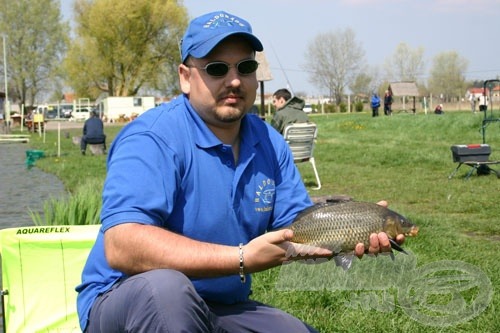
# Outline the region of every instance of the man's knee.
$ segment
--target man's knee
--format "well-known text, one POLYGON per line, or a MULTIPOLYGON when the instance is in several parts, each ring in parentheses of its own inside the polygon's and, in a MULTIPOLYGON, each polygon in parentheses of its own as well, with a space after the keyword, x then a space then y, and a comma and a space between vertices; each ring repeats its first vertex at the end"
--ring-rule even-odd
MULTIPOLYGON (((168 269, 157 269, 140 274, 134 277, 129 278, 130 282, 134 284, 139 283, 135 286, 131 285, 132 288, 139 289, 146 293, 149 293, 146 298, 154 300, 154 303, 160 308, 165 308, 174 304, 180 307, 190 307, 193 301, 196 303, 200 298, 195 289, 191 281, 183 274, 177 271, 168 269), (137 281, 132 280, 137 279, 137 281)), ((124 280, 125 285, 129 283, 124 280)))
POLYGON ((145 279, 152 286, 156 288, 165 288, 164 292, 165 291, 172 291, 174 292, 180 289, 189 288, 194 288, 190 280, 182 273, 178 271, 169 269, 156 269, 137 275, 138 278, 145 279))
POLYGON ((126 279, 113 289, 102 305, 97 303, 91 315, 89 332, 93 332, 96 325, 102 331, 109 331, 124 330, 142 332, 176 331, 203 332, 211 331, 211 321, 208 307, 196 292, 192 283, 185 275, 177 271, 165 269, 158 269, 135 275, 126 279))

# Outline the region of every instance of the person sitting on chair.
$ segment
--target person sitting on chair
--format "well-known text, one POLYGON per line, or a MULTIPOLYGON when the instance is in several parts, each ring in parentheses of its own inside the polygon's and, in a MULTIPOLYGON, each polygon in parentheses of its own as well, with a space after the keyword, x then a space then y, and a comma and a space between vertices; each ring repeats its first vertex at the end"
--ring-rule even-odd
POLYGON ((440 104, 436 106, 434 113, 440 115, 444 114, 443 107, 443 106, 444 105, 440 104))
POLYGON ((85 155, 87 144, 103 144, 104 152, 106 151, 106 142, 105 144, 106 136, 104 133, 102 120, 98 117, 96 111, 90 111, 90 118, 85 121, 83 129, 83 135, 81 139, 81 151, 82 155, 85 155))
POLYGON ((292 94, 288 90, 283 88, 276 91, 273 95, 273 103, 276 109, 274 116, 271 121, 271 125, 279 132, 283 134, 286 126, 292 123, 306 123, 309 119, 307 114, 303 110, 305 103, 304 101, 296 96, 292 97, 292 94))

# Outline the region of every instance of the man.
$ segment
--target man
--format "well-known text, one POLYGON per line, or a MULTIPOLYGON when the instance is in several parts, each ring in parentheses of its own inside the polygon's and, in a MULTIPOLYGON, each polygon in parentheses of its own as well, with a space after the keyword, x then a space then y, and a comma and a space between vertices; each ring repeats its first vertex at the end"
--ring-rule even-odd
POLYGON ((379 115, 380 99, 377 93, 373 93, 371 100, 372 116, 373 117, 378 117, 379 115))
MULTIPOLYGON (((108 156, 108 170, 103 192, 102 227, 82 273, 82 282, 78 287, 78 309, 81 326, 87 333, 100 332, 315 332, 312 328, 287 313, 251 300, 251 273, 277 266, 286 261, 293 233, 290 229, 279 229, 291 223, 299 212, 312 204, 285 141, 279 134, 257 116, 248 114, 255 100, 257 86, 255 52, 264 50, 262 44, 253 34, 248 22, 229 13, 215 11, 192 20, 182 40, 181 51, 182 63, 177 67, 182 95, 168 103, 146 112, 124 128, 115 139, 108 156)), ((386 234, 371 236, 369 252, 390 251, 390 246, 386 234)), ((309 258, 331 257, 330 251, 317 248, 309 258)), ((365 249, 359 243, 355 253, 362 255, 365 249)))
POLYGON ((444 114, 443 107, 443 105, 442 104, 438 104, 435 109, 434 113, 440 115, 444 114))
POLYGON ((481 94, 478 99, 479 109, 480 113, 482 111, 486 112, 487 111, 488 103, 488 96, 481 94))
POLYGON ((96 111, 90 111, 90 118, 85 121, 83 129, 83 135, 80 142, 82 155, 85 155, 86 151, 87 144, 103 144, 104 148, 104 151, 106 151, 106 142, 105 144, 106 136, 104 133, 104 128, 102 120, 98 117, 96 111))
POLYGON ((273 104, 275 107, 276 111, 271 121, 271 125, 279 132, 280 132, 282 135, 286 126, 292 123, 303 123, 308 122, 308 116, 303 110, 305 103, 303 100, 297 97, 292 97, 291 93, 286 89, 278 89, 273 95, 273 104))
POLYGON ((393 99, 391 91, 387 90, 385 91, 384 100, 384 113, 387 117, 388 116, 392 115, 392 105, 393 99))

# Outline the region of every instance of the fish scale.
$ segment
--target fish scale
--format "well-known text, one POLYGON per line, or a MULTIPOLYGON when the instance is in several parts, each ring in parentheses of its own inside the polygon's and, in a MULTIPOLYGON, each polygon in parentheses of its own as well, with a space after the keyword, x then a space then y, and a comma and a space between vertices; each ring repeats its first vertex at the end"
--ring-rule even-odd
POLYGON ((418 228, 403 216, 385 207, 373 203, 349 201, 349 202, 318 204, 303 211, 295 220, 290 227, 294 232, 293 242, 316 246, 331 249, 335 254, 351 252, 359 242, 368 246, 370 234, 385 231, 390 238, 395 238, 398 233, 412 236, 417 234, 418 228))

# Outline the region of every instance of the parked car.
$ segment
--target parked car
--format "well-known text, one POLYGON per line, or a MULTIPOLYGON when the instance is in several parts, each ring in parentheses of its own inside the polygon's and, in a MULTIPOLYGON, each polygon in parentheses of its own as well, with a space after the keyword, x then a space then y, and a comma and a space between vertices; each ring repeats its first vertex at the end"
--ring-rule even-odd
POLYGON ((48 110, 45 115, 46 119, 53 119, 57 118, 58 114, 57 115, 57 110, 48 110))
POLYGON ((306 113, 312 113, 313 111, 312 105, 310 104, 305 104, 303 108, 303 111, 306 113))
POLYGON ((90 111, 92 111, 91 108, 85 107, 80 107, 82 108, 77 108, 71 113, 71 117, 75 120, 85 120, 89 118, 90 116, 90 111))
POLYGON ((71 118, 72 114, 72 109, 70 108, 64 108, 62 109, 61 110, 61 118, 71 118))

